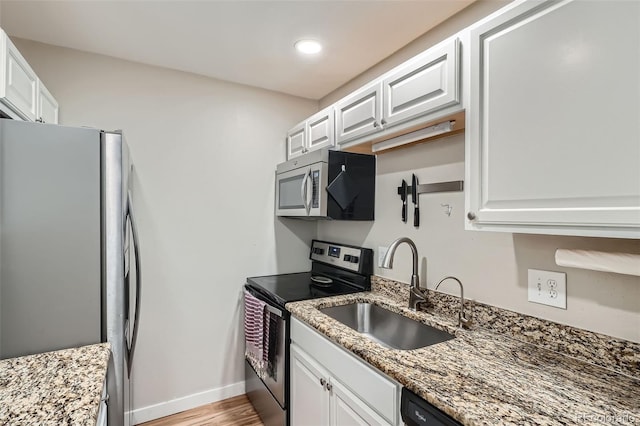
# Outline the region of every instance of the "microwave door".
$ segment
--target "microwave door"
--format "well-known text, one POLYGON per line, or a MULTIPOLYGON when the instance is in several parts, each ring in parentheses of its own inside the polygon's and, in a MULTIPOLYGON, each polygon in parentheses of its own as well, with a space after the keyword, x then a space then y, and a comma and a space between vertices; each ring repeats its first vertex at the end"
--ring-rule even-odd
POLYGON ((305 167, 278 174, 276 174, 276 216, 283 216, 305 217, 309 215, 309 208, 310 188, 309 184, 310 174, 310 167, 305 167))

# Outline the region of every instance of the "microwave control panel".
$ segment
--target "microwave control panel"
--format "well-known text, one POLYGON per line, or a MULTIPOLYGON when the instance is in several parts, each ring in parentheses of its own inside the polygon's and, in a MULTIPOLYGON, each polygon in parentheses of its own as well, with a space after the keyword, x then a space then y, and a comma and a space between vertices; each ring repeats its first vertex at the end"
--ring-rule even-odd
POLYGON ((363 261, 363 256, 367 256, 369 249, 365 249, 326 242, 314 240, 312 244, 310 257, 312 260, 360 273, 363 261))
POLYGON ((320 195, 319 197, 320 179, 320 170, 313 170, 311 174, 312 191, 311 204, 311 208, 319 208, 319 203, 320 195))

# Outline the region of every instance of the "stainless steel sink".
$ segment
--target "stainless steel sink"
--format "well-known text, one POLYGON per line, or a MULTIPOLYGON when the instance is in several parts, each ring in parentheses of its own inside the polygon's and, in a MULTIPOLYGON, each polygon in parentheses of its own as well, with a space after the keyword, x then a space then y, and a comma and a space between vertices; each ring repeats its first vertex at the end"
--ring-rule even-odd
POLYGON ((456 337, 446 332, 424 324, 381 307, 370 303, 354 303, 345 305, 320 309, 320 311, 384 346, 396 349, 407 350, 420 348, 443 342, 456 337))

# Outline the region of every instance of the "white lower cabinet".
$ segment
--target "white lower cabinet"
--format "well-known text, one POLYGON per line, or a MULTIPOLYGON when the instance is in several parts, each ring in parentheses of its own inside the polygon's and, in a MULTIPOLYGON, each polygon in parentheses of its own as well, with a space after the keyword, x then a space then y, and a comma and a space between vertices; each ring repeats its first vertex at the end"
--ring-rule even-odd
POLYGON ((330 341, 314 330, 295 319, 292 319, 291 333, 290 396, 291 424, 297 426, 307 426, 382 425, 399 425, 399 407, 400 385, 330 341))
POLYGON ((377 414, 363 401, 350 391, 338 381, 332 379, 330 390, 331 395, 330 404, 330 416, 331 420, 330 424, 338 426, 339 425, 389 425, 391 424, 377 414))
POLYGON ((327 381, 329 377, 329 373, 315 362, 310 356, 305 353, 295 345, 292 344, 290 365, 291 371, 290 377, 291 425, 328 425, 330 416, 330 393, 327 389, 327 381))

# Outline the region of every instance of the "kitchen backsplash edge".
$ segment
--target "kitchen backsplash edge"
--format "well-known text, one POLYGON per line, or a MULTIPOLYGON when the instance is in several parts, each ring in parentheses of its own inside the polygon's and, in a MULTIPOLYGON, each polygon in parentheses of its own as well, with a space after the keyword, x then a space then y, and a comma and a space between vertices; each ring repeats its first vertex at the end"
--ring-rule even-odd
MULTIPOLYGON (((465 312, 473 322, 472 328, 477 327, 515 339, 522 342, 531 344, 588 362, 640 380, 640 343, 633 342, 561 324, 473 301, 465 300, 465 312)), ((428 297, 430 304, 426 311, 449 317, 457 318, 460 298, 428 289, 428 297)), ((375 275, 371 279, 373 291, 381 292, 386 296, 399 301, 408 301, 410 287, 406 284, 375 275)))

